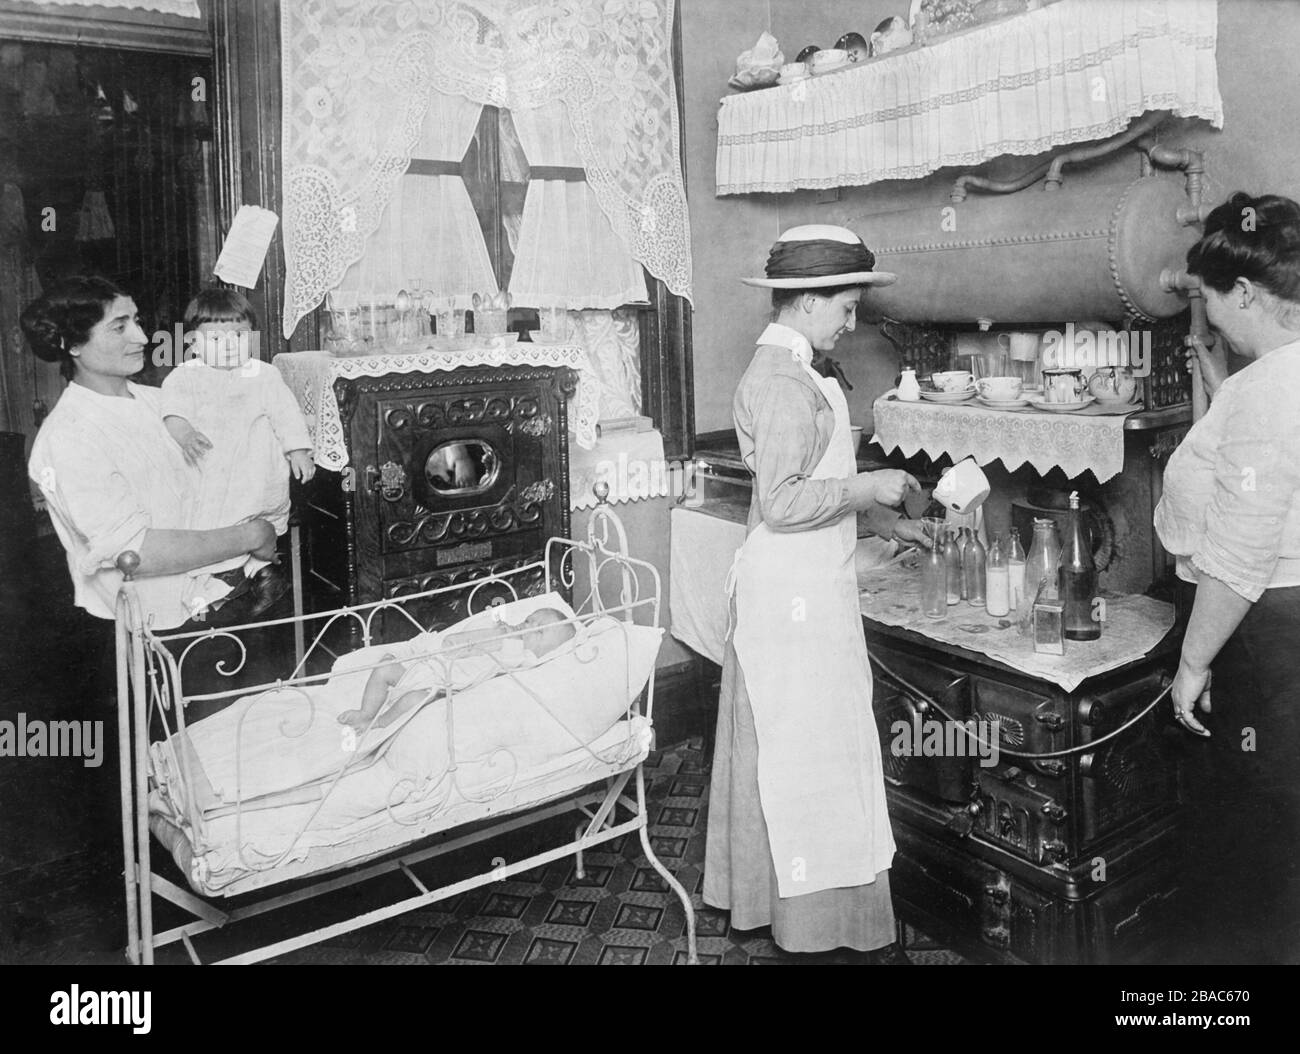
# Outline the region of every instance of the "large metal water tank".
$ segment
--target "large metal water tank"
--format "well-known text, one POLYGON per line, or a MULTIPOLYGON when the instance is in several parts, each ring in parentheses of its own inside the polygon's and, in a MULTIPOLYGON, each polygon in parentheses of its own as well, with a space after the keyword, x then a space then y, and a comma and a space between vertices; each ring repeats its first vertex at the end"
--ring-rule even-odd
POLYGON ((1162 288, 1161 269, 1184 267, 1186 251, 1198 238, 1197 228, 1180 224, 1176 212, 1188 204, 1181 178, 1151 174, 1127 184, 1080 185, 1076 180, 1053 192, 1034 187, 1008 195, 972 195, 965 201, 860 217, 850 223, 877 256, 877 269, 898 273, 896 285, 872 288, 867 299, 872 309, 903 321, 971 323, 984 317, 1002 323, 1082 319, 1120 320, 1128 314, 1147 321, 1173 316, 1188 306, 1185 297, 1162 288))

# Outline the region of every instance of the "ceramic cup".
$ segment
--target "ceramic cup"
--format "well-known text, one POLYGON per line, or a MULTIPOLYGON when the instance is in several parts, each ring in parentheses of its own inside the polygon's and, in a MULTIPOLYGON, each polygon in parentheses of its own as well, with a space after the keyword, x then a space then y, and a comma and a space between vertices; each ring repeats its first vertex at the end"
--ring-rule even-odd
POLYGON ((969 513, 980 507, 989 494, 991 489, 988 479, 973 458, 966 458, 945 471, 935 488, 934 498, 959 515, 969 513))
POLYGON ((1122 404, 1134 402, 1137 394, 1137 383, 1131 372, 1127 368, 1112 366, 1100 366, 1094 372, 1087 385, 1087 390, 1100 402, 1108 404, 1122 404))
POLYGON ((1012 376, 982 378, 976 382, 979 394, 985 398, 997 401, 1010 401, 1019 398, 1022 391, 1023 383, 1020 378, 1012 376))
POLYGON ((1075 368, 1056 368, 1042 371, 1043 388, 1047 401, 1051 403, 1073 403, 1081 400, 1086 390, 1082 378, 1082 370, 1075 368))
POLYGON ((970 371, 945 371, 933 373, 931 379, 938 390, 946 392, 956 392, 968 390, 972 383, 973 376, 970 371))

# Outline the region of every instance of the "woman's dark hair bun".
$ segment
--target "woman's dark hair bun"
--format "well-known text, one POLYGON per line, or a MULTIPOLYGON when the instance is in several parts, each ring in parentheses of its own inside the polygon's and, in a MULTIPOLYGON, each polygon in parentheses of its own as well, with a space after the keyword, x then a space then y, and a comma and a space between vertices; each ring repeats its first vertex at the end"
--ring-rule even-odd
POLYGON ((1202 238, 1187 252, 1188 271, 1220 294, 1228 293, 1238 278, 1246 278, 1283 300, 1294 302, 1300 301, 1300 203, 1279 195, 1252 196, 1238 191, 1209 213, 1204 225, 1202 238))
POLYGON ((48 362, 56 362, 62 357, 64 349, 58 324, 42 312, 43 301, 39 300, 30 305, 21 315, 20 324, 24 334, 34 354, 39 358, 48 362))
POLYGON ((73 365, 70 350, 85 343, 95 325, 99 323, 115 299, 128 295, 111 281, 100 276, 74 276, 57 281, 39 298, 26 307, 20 317, 20 326, 34 354, 46 362, 60 362, 64 376, 71 378, 73 365))

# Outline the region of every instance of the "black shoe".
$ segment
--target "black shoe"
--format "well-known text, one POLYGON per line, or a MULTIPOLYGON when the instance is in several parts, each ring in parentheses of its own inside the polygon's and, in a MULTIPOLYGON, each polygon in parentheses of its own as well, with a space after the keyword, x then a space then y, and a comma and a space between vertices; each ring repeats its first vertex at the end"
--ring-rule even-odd
POLYGON ((242 566, 211 576, 215 579, 222 582, 230 587, 230 592, 221 600, 226 601, 235 599, 248 591, 250 584, 250 579, 244 572, 242 566))
POLYGON ((914 965, 910 959, 899 944, 896 942, 868 952, 868 965, 914 965))
POLYGON ((290 588, 291 584, 288 577, 277 564, 268 564, 249 579, 249 585, 253 598, 252 605, 247 614, 250 619, 256 619, 272 608, 290 588))

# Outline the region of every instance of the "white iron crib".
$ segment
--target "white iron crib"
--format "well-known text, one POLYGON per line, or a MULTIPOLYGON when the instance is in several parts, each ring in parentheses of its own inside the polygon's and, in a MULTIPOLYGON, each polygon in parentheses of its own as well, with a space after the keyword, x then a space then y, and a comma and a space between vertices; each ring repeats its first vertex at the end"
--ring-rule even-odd
MULTIPOLYGON (((341 844, 312 845, 314 808, 280 853, 248 853, 242 840, 234 848, 241 865, 238 880, 220 888, 203 869, 212 823, 198 811, 200 773, 186 743, 186 710, 195 700, 255 703, 297 692, 306 702, 306 721, 323 720, 306 689, 320 687, 330 675, 307 670, 335 655, 327 645, 346 626, 365 648, 375 643, 377 618, 408 621, 412 630, 425 630, 409 612, 414 602, 457 603, 468 616, 503 598, 520 600, 522 590, 571 593, 576 585, 588 589, 571 622, 587 625, 602 617, 629 626, 660 626, 660 577, 654 565, 628 556, 625 530, 616 514, 603 502, 592 513, 587 540, 549 539, 543 559, 511 570, 411 596, 266 622, 187 633, 156 633, 145 623, 132 575, 139 557, 127 552, 118 561, 125 578, 117 600, 116 646, 121 797, 129 960, 151 964, 155 949, 180 942, 196 964, 202 961, 194 938, 289 905, 387 875, 404 875, 410 889, 356 916, 218 960, 225 963, 256 962, 358 929, 572 855, 581 879, 584 851, 636 831, 646 858, 683 905, 689 963, 696 963, 695 918, 690 896, 654 853, 649 840, 643 763, 653 746, 654 663, 643 693, 628 700, 627 713, 601 741, 575 744, 573 761, 533 774, 509 766, 485 787, 411 801, 396 800, 383 817, 341 844), (298 641, 289 676, 267 683, 201 695, 184 691, 187 661, 202 642, 224 639, 240 653, 236 665, 216 672, 233 677, 243 668, 248 653, 241 638, 282 626, 298 641), (413 869, 424 862, 575 810, 583 817, 574 834, 517 860, 494 857, 490 868, 433 889, 413 869), (156 872, 150 831, 163 839, 199 894, 156 872), (157 933, 154 924, 154 894, 192 915, 192 920, 157 933), (242 894, 309 878, 288 891, 249 902, 242 894), (239 907, 223 907, 221 897, 240 896, 239 907)), ((446 706, 451 737, 450 788, 458 776, 452 696, 446 706)), ((255 817, 237 793, 233 806, 235 831, 255 817)), ((347 769, 345 764, 321 790, 326 801, 347 769)))

